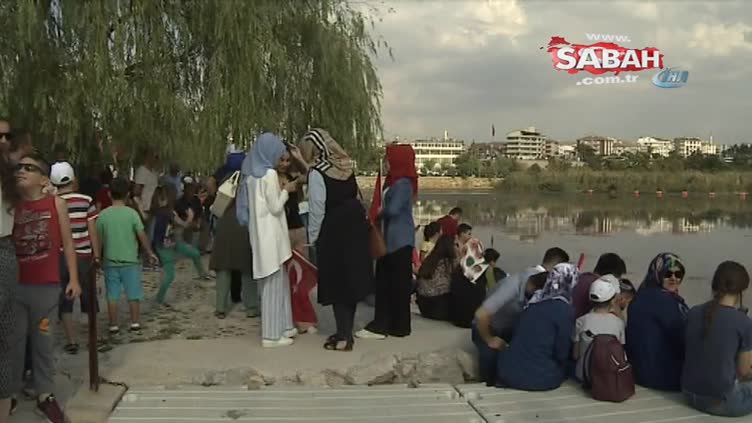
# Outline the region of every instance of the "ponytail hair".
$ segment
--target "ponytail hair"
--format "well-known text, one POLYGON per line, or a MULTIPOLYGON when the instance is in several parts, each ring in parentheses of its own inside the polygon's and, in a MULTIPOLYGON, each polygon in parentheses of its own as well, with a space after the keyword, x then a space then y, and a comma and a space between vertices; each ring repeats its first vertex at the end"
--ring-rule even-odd
POLYGON ((720 300, 723 295, 738 295, 741 306, 743 292, 749 287, 750 277, 744 266, 734 261, 725 261, 719 265, 714 274, 712 283, 713 299, 705 311, 704 315, 703 338, 707 339, 710 333, 715 315, 720 306, 720 300))

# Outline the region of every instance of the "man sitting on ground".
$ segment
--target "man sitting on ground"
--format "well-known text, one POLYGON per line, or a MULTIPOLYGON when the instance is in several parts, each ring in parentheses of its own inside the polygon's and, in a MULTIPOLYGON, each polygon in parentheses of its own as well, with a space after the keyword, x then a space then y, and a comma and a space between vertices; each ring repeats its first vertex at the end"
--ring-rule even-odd
POLYGON ((496 362, 498 351, 511 341, 518 320, 528 299, 532 296, 536 289, 540 289, 546 281, 546 273, 558 264, 569 262, 569 256, 563 249, 555 247, 546 251, 541 264, 512 275, 500 281, 476 312, 472 330, 472 339, 479 352, 481 379, 491 384, 496 378, 496 362))

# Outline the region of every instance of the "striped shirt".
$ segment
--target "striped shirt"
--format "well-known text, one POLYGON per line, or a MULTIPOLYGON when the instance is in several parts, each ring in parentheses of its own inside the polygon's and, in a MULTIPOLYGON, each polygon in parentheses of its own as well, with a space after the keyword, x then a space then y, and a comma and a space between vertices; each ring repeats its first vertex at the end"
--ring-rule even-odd
POLYGON ((79 257, 92 257, 92 247, 88 227, 88 222, 97 218, 97 214, 96 207, 93 203, 91 197, 77 193, 69 193, 60 195, 67 203, 72 235, 76 252, 79 257))

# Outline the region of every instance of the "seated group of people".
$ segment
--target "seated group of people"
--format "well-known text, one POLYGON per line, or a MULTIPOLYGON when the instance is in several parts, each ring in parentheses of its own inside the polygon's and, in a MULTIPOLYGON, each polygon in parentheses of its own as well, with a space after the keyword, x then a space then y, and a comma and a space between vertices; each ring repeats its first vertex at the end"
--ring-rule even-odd
POLYGON ((551 248, 545 253, 541 264, 505 277, 492 288, 476 312, 472 325, 472 339, 479 352, 481 378, 487 385, 533 391, 554 390, 570 377, 591 390, 594 398, 621 402, 634 394, 634 384, 665 391, 682 391, 691 406, 706 413, 724 416, 740 416, 752 413, 752 325, 742 301, 742 294, 749 285, 749 275, 741 264, 729 261, 719 264, 712 281, 712 300, 689 309, 678 291, 687 271, 680 258, 673 253, 661 253, 650 263, 646 276, 638 290, 624 276, 627 272, 625 262, 615 253, 601 255, 593 272, 581 273, 576 265, 570 264, 569 255, 561 248, 551 248), (594 372, 603 370, 605 366, 596 367, 596 361, 603 358, 613 373, 597 381, 594 372))
POLYGON ((455 208, 443 221, 439 220, 426 225, 423 232, 424 240, 421 245, 419 255, 414 266, 416 302, 422 316, 430 319, 448 321, 459 327, 470 328, 475 312, 484 300, 488 290, 492 289, 499 280, 506 277, 506 273, 494 266, 501 255, 494 249, 483 250, 478 241, 472 238, 472 227, 465 223, 454 226, 446 223, 448 219, 456 220, 451 213, 462 213, 455 208), (480 270, 473 271, 464 257, 471 256, 480 270))

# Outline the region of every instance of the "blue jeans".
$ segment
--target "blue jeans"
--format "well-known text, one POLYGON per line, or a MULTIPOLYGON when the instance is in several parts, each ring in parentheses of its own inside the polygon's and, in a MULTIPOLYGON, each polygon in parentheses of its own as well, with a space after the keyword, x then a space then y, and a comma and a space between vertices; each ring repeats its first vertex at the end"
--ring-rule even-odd
POLYGON ((486 383, 487 386, 496 386, 496 380, 498 357, 499 351, 490 348, 480 335, 477 329, 475 322, 473 322, 471 332, 472 341, 478 350, 479 364, 479 370, 480 380, 486 383))
POLYGON ((735 385, 732 391, 725 395, 723 400, 698 395, 685 391, 684 394, 691 406, 700 411, 713 415, 725 417, 740 417, 752 414, 752 382, 740 382, 735 385))

